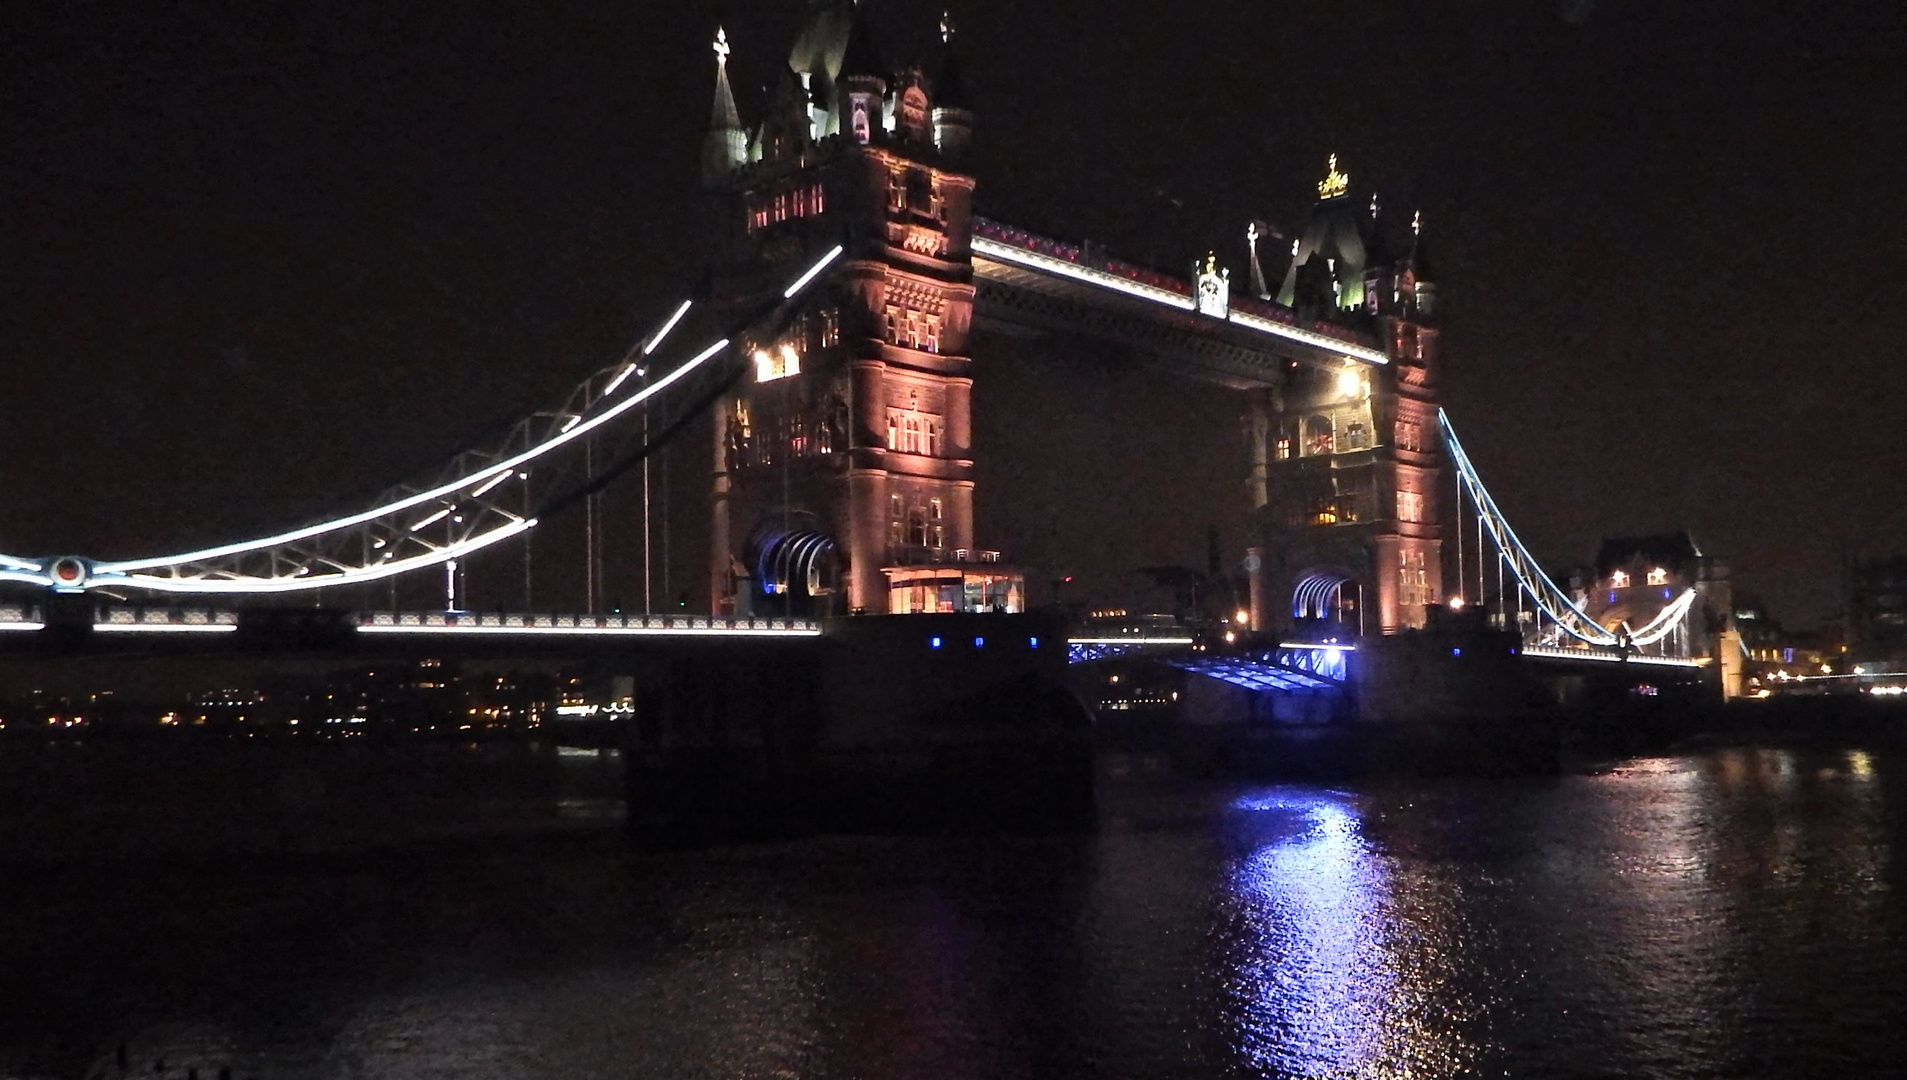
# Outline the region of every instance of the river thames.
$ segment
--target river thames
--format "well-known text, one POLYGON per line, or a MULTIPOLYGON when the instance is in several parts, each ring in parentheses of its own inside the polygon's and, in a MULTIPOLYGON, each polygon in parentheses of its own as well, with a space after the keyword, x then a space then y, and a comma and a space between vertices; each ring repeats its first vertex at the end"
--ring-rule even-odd
POLYGON ((132 1074, 273 1079, 594 1077, 1764 1077, 1896 1075, 1907 1055, 1906 758, 1898 750, 1719 748, 1542 780, 1414 780, 1356 786, 1182 784, 1129 761, 1108 762, 1099 830, 1076 838, 819 838, 700 851, 638 853, 616 829, 611 757, 539 756, 534 783, 488 784, 447 747, 442 761, 403 763, 379 790, 340 788, 316 750, 296 769, 236 760, 165 787, 124 762, 14 764, 0 842, 0 1076, 119 1076, 121 1046, 132 1074), (121 797, 82 799, 77 788, 133 771, 121 797))

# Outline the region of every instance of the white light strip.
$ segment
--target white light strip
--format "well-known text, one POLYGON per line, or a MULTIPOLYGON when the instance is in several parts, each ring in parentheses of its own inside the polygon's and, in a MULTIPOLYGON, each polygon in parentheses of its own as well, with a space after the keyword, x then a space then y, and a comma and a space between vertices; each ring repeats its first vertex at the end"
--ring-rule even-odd
MULTIPOLYGON (((1095 285, 1179 310, 1192 311, 1197 308, 1192 298, 1160 287, 1130 280, 1111 273, 1031 251, 976 235, 970 242, 974 254, 1095 285)), ((1243 328, 1295 341, 1375 364, 1388 364, 1388 357, 1380 351, 1242 312, 1229 313, 1229 321, 1243 328)))
POLYGON ((19 621, 0 622, 0 631, 36 631, 44 629, 45 624, 41 622, 19 621))
POLYGON ((1232 309, 1228 314, 1229 321, 1244 328, 1309 344, 1377 365, 1387 365, 1390 358, 1380 351, 1338 340, 1329 336, 1232 309))
POLYGON ((784 299, 791 299, 804 288, 831 263, 842 254, 844 249, 841 245, 837 245, 819 260, 805 273, 784 291, 784 299))
POLYGON ((1445 446, 1457 468, 1460 480, 1471 494, 1473 505, 1488 524, 1493 541, 1539 609, 1558 626, 1573 637, 1592 645, 1615 645, 1617 636, 1603 628, 1578 607, 1557 587, 1518 539, 1485 487, 1457 437, 1445 410, 1438 408, 1437 418, 1445 446), (1556 609, 1558 605, 1593 633, 1586 634, 1568 621, 1556 609), (1546 593, 1530 582, 1526 568, 1534 573, 1546 593), (1513 548, 1517 559, 1508 559, 1513 548))
POLYGON ((1290 649, 1301 649, 1344 652, 1353 652, 1357 650, 1355 646, 1333 644, 1299 643, 1280 643, 1279 648, 1290 649))
MULTIPOLYGON (((206 560, 283 544, 370 521, 449 494, 469 484, 473 476, 466 477, 368 511, 260 540, 231 544, 181 555, 95 565, 95 574, 109 574, 206 560)), ((575 439, 662 391, 729 345, 729 339, 723 339, 639 392, 587 422, 548 440, 476 475, 487 475, 494 470, 515 468, 575 439)))
POLYGON ((684 300, 660 331, 645 344, 642 350, 642 355, 647 356, 652 354, 661 343, 676 326, 692 306, 692 300, 684 300))
POLYGON ((1073 279, 1186 311, 1194 310, 1195 302, 1191 297, 1094 269, 976 235, 971 240, 971 248, 974 254, 1073 279))
POLYGON ((155 591, 185 593, 277 593, 308 590, 373 581, 448 561, 507 539, 536 526, 536 519, 522 519, 493 531, 421 555, 348 570, 340 573, 299 578, 241 579, 219 578, 178 578, 133 574, 102 581, 90 578, 88 584, 106 587, 137 587, 155 591))
POLYGON ((367 634, 456 635, 487 636, 652 636, 679 637, 738 637, 742 636, 817 637, 821 634, 820 628, 705 628, 593 627, 430 625, 359 625, 358 632, 367 634))
POLYGON ((0 571, 0 582, 16 582, 44 586, 51 586, 55 584, 54 580, 49 574, 42 572, 28 572, 0 571))
POLYGON ((236 631, 238 627, 234 624, 190 624, 96 623, 91 627, 95 632, 128 633, 155 633, 159 634, 182 633, 227 633, 236 631))
POLYGON ((409 527, 409 531, 417 532, 443 519, 451 514, 455 508, 448 507, 439 510, 409 527))
POLYGON ((1136 645, 1190 645, 1195 640, 1190 637, 1176 638, 1149 637, 1078 638, 1080 637, 1068 638, 1068 644, 1089 645, 1113 645, 1117 644, 1136 645))
POLYGON ((1651 645, 1667 636, 1687 614, 1696 596, 1695 590, 1691 588, 1686 590, 1671 603, 1663 608, 1654 619, 1640 629, 1630 631, 1630 643, 1637 646, 1651 645))
POLYGON ((471 498, 477 498, 482 496, 510 477, 514 471, 514 467, 503 469, 470 493, 471 498))
MULTIPOLYGON (((146 569, 198 562, 285 544, 371 521, 429 501, 470 485, 477 477, 522 465, 598 427, 669 387, 731 344, 726 337, 635 394, 594 417, 504 461, 454 481, 360 513, 264 538, 170 556, 96 564, 93 569, 94 575, 111 575, 146 569)), ((844 251, 838 244, 785 291, 784 298, 792 298, 844 251)), ((45 585, 51 581, 42 574, 26 580, 45 585)), ((685 313, 689 305, 685 303, 677 312, 685 313)), ((135 579, 141 583, 154 579, 142 577, 135 579)), ((30 569, 39 569, 38 563, 29 563, 30 569)))
POLYGON ((29 571, 37 571, 41 568, 39 562, 6 555, 0 555, 0 567, 16 570, 29 571))
POLYGON ((639 363, 631 362, 622 369, 603 390, 600 396, 605 398, 613 395, 616 391, 629 376, 639 370, 639 363))

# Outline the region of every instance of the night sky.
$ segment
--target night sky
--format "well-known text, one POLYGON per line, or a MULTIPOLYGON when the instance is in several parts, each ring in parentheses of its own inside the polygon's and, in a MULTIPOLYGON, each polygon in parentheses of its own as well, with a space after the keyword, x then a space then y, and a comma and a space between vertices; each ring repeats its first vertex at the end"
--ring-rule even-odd
MULTIPOLYGON (((1907 164, 1898 133, 1907 108, 1907 31, 1891 7, 1567 2, 1463 4, 969 4, 955 10, 976 114, 980 212, 1053 236, 1102 240, 1114 253, 1176 269, 1212 246, 1243 276, 1243 224, 1255 216, 1293 233, 1332 151, 1363 195, 1376 188, 1393 229, 1421 207, 1444 307, 1444 400, 1500 504, 1538 555, 1557 565, 1588 560, 1601 537, 1686 527, 1792 625, 1835 612, 1843 557, 1907 549, 1902 350, 1907 334, 1907 164)), ((26 6, 0 42, 1 341, 8 389, 0 429, 0 551, 138 555, 285 527, 428 468, 475 433, 546 403, 635 339, 700 265, 691 207, 711 87, 713 26, 727 25, 738 97, 750 117, 800 18, 802 1, 481 5, 461 12, 383 3, 26 6)), ((872 0, 871 17, 890 61, 921 55, 934 35, 936 4, 872 0)), ((1166 490, 1171 477, 1138 475, 1132 491, 1166 490)))

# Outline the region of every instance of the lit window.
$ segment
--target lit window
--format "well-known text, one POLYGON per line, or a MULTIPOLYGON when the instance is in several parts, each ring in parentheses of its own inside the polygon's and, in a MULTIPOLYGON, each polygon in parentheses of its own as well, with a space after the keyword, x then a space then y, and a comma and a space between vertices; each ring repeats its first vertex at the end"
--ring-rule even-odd
POLYGON ((1281 437, 1275 443, 1275 459, 1280 461, 1287 460, 1291 457, 1291 438, 1281 437))
POLYGON ((1630 579, 1628 574, 1624 570, 1617 569, 1611 573, 1611 586, 1614 588, 1626 588, 1630 583, 1630 579))
POLYGON ((1647 579, 1648 584, 1657 586, 1667 584, 1668 578, 1668 573, 1666 569, 1661 567, 1657 567, 1652 569, 1648 572, 1647 579))
POLYGON ((1403 522, 1421 522, 1423 518, 1423 496, 1419 493, 1408 491, 1398 491, 1397 500, 1398 519, 1403 522))
POLYGON ((937 522, 943 520, 943 505, 942 500, 938 498, 930 499, 930 519, 937 522))

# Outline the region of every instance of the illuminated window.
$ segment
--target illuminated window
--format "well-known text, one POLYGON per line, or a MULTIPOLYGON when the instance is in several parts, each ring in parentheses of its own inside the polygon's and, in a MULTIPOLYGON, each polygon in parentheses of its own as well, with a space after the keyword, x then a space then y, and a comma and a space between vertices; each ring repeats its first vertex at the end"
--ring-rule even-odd
POLYGON ((1370 436, 1368 426, 1362 420, 1353 420, 1346 425, 1343 440, 1343 449, 1348 450, 1367 449, 1370 445, 1370 436))
POLYGON ((1665 568, 1657 567, 1650 570, 1647 575, 1647 580, 1648 584, 1658 586, 1667 584, 1668 578, 1668 573, 1665 568))
POLYGON ((939 352, 940 320, 938 316, 929 315, 924 318, 924 332, 921 347, 930 352, 939 352))
POLYGON ((1333 454, 1335 445, 1332 421, 1327 416, 1311 416, 1304 421, 1304 456, 1317 456, 1333 454))
POLYGON ((943 505, 942 500, 938 498, 930 499, 930 519, 937 522, 943 520, 943 505))
POLYGON ((1422 437, 1422 426, 1418 421, 1410 419, 1399 419, 1396 424, 1396 445, 1400 449, 1412 452, 1421 452, 1423 448, 1422 437))
POLYGON ((914 409, 892 408, 888 416, 888 449, 902 453, 938 456, 941 448, 942 417, 936 414, 921 413, 914 409))
POLYGON ((885 309, 885 340, 896 345, 901 342, 904 322, 904 316, 903 309, 896 305, 887 305, 885 309))
POLYGON ((839 342, 839 311, 834 308, 826 308, 819 313, 820 328, 819 333, 819 347, 831 347, 839 342))
POLYGON ((790 344, 782 344, 772 352, 760 349, 756 350, 753 358, 758 382, 766 382, 797 375, 800 371, 800 360, 798 351, 790 344))
POLYGON ((1611 586, 1614 588, 1622 588, 1627 587, 1630 583, 1629 575, 1624 571, 1619 569, 1612 572, 1611 577, 1611 586))
POLYGON ((1423 496, 1416 492, 1401 490, 1397 492, 1397 503, 1398 519, 1403 522, 1421 522, 1423 518, 1423 496))
POLYGON ((1289 460, 1291 454, 1292 440, 1287 437, 1280 437, 1275 443, 1275 460, 1289 460))

